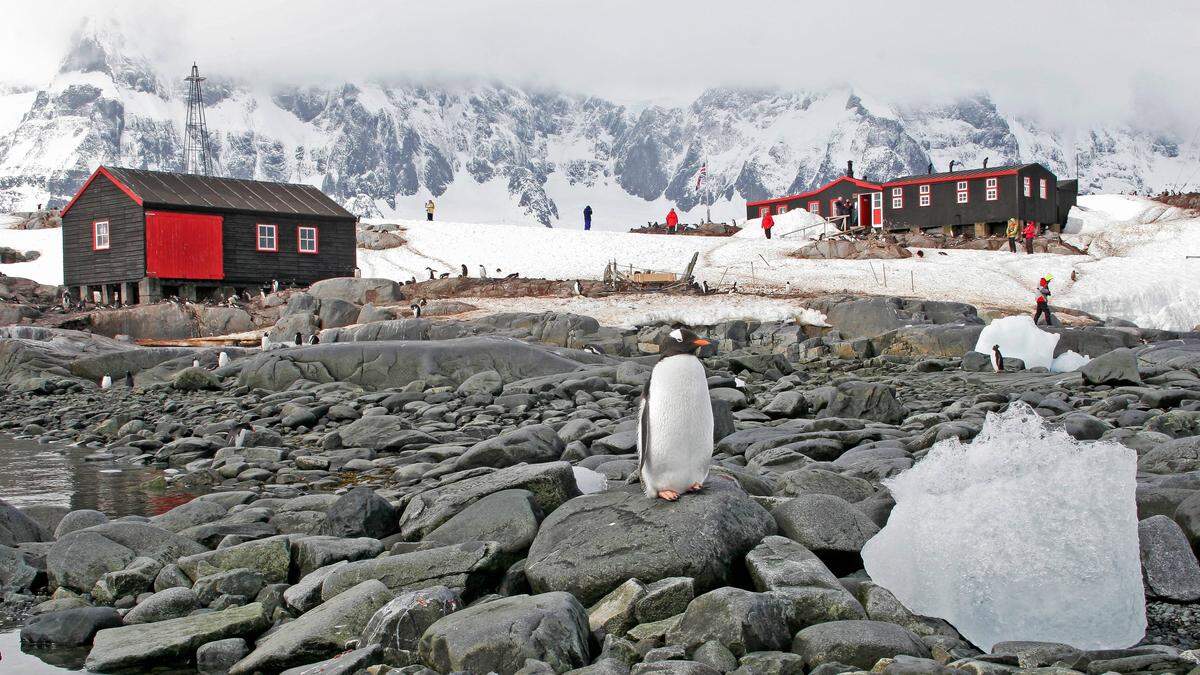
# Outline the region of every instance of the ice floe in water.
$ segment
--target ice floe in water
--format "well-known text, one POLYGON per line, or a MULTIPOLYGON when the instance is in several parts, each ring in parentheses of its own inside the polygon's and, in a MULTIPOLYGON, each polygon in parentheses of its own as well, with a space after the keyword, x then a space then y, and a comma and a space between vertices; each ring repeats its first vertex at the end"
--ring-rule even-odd
POLYGON ((954 438, 937 443, 916 466, 884 482, 897 501, 887 524, 861 551, 867 573, 915 613, 946 619, 978 647, 988 651, 996 642, 1018 640, 1061 642, 1085 649, 1122 648, 1138 643, 1147 627, 1140 565, 1135 494, 1136 452, 1113 442, 1080 443, 1061 430, 1048 428, 1030 406, 1015 402, 1004 414, 989 414, 980 434, 967 445, 954 438))

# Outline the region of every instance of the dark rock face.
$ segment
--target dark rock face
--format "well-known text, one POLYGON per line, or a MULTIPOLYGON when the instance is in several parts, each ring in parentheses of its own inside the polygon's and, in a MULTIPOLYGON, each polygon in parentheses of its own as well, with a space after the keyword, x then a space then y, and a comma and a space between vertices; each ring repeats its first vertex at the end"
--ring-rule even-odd
POLYGON ((534 463, 554 461, 562 455, 565 444, 554 429, 545 425, 534 425, 521 428, 481 442, 473 446, 458 459, 458 468, 488 467, 503 467, 523 463, 534 463))
POLYGON ((637 486, 572 499, 546 518, 529 552, 525 571, 535 592, 566 590, 587 603, 594 602, 630 577, 649 582, 674 576, 691 576, 700 589, 714 588, 727 579, 731 563, 776 529, 770 515, 732 482, 717 479, 709 481, 702 492, 684 496, 679 502, 671 504, 646 498, 637 486))
POLYGON ((890 387, 877 383, 849 381, 841 383, 833 387, 827 387, 810 392, 818 417, 853 418, 867 419, 892 424, 900 423, 907 414, 907 410, 897 401, 894 390, 890 387))
POLYGON ((802 656, 809 670, 826 663, 840 663, 866 670, 872 668, 879 659, 903 655, 930 658, 929 648, 912 632, 895 624, 873 621, 834 621, 805 628, 795 635, 792 651, 802 656))
POLYGON ((782 595, 771 593, 756 593, 734 588, 720 588, 695 598, 688 606, 679 624, 667 636, 667 642, 693 649, 709 641, 716 641, 737 657, 755 651, 785 649, 791 644, 792 633, 788 628, 792 623, 792 603, 782 595))
POLYGON ((1119 385, 1124 384, 1142 384, 1142 379, 1138 370, 1137 356, 1129 348, 1119 348, 1094 358, 1081 368, 1080 372, 1086 382, 1093 384, 1119 385))
POLYGON ((325 534, 340 537, 368 537, 381 540, 398 530, 398 514, 391 504, 377 495, 371 488, 361 487, 352 490, 339 498, 327 511, 323 529, 325 534))
POLYGON ((22 644, 43 645, 51 645, 69 647, 88 645, 98 631, 122 625, 121 615, 114 608, 104 607, 84 607, 43 614, 35 617, 22 628, 20 636, 22 644))
POLYGON ((587 612, 572 595, 560 591, 530 596, 518 596, 496 600, 462 610, 438 620, 426 630, 420 641, 419 651, 422 662, 440 672, 458 671, 516 673, 530 659, 544 662, 557 673, 587 665, 589 659, 587 612))

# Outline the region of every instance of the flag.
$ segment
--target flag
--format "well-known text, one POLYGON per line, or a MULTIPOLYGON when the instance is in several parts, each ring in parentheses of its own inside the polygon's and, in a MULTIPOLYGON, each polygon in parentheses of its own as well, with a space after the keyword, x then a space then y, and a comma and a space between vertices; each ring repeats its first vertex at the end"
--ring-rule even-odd
POLYGON ((699 171, 697 178, 696 187, 696 191, 700 191, 699 190, 706 176, 707 165, 705 163, 699 171))

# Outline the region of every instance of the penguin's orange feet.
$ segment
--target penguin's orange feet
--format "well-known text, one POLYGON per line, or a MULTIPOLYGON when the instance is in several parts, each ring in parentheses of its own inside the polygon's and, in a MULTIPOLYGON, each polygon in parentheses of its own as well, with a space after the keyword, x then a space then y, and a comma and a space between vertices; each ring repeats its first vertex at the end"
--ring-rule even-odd
POLYGON ((697 492, 701 490, 704 484, 698 482, 690 485, 687 491, 690 492, 697 492))
POLYGON ((679 499, 679 495, 677 492, 669 490, 662 490, 657 493, 659 498, 669 501, 674 501, 679 499))

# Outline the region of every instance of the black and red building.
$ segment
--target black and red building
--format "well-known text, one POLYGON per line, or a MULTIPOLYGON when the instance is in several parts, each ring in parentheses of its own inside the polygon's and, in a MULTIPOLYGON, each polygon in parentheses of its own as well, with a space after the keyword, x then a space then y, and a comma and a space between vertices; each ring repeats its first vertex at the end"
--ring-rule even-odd
POLYGON ((747 218, 758 218, 769 211, 774 215, 799 208, 830 218, 834 216, 833 205, 839 198, 850 200, 856 207, 850 225, 879 227, 891 231, 939 229, 957 234, 969 231, 978 236, 1002 234, 1010 218, 1058 229, 1065 222, 1066 214, 1074 203, 1077 184, 1057 181, 1055 174, 1039 163, 1024 164, 911 175, 874 183, 854 178, 849 168, 846 175, 808 192, 747 203, 747 218))
POLYGON ((356 265, 356 217, 313 186, 100 166, 62 211, 64 283, 81 297, 91 299, 98 293, 104 303, 117 296, 125 303, 153 302, 171 294, 190 299, 255 289, 272 282, 306 285, 325 278, 354 276, 356 265))

